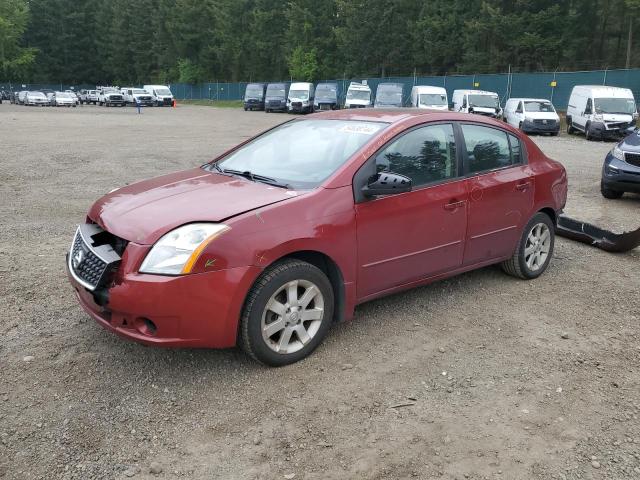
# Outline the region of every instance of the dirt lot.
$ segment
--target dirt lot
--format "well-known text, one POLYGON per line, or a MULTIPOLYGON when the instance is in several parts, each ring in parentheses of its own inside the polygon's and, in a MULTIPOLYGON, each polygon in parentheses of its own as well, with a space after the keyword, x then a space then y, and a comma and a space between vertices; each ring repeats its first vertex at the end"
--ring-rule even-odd
MULTIPOLYGON (((355 321, 335 327, 313 357, 290 367, 269 370, 254 363, 238 351, 172 350, 153 349, 124 341, 98 327, 77 305, 64 272, 64 256, 77 225, 93 200, 115 187, 140 179, 201 164, 226 147, 288 117, 281 115, 185 106, 174 109, 147 109, 139 116, 131 109, 88 107, 61 110, 18 107, 4 103, 0 113, 0 479, 204 478, 209 479, 498 479, 640 479, 640 250, 617 256, 559 238, 550 271, 534 282, 516 281, 492 267, 358 307, 355 321)), ((582 137, 536 138, 546 153, 566 164, 571 178, 569 214, 622 230, 640 227, 640 195, 610 202, 601 198, 598 188, 601 163, 611 143, 587 143, 582 137)))

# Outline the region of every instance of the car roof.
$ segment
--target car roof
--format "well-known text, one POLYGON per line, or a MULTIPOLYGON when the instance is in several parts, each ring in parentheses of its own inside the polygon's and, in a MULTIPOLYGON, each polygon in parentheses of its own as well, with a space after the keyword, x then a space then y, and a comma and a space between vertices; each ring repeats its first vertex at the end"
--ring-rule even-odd
POLYGON ((411 108, 393 109, 382 109, 365 108, 361 109, 347 109, 321 112, 306 116, 305 118, 314 119, 385 122, 390 124, 415 123, 415 120, 430 121, 471 121, 475 123, 484 123, 491 125, 505 127, 506 124, 484 116, 464 113, 451 112, 447 111, 411 108))

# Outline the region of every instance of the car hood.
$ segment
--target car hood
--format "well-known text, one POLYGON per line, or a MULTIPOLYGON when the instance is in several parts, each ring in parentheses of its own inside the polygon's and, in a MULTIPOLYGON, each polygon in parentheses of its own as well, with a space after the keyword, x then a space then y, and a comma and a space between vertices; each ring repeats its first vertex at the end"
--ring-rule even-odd
POLYGON ((633 116, 630 114, 612 114, 604 113, 606 114, 602 114, 604 122, 629 122, 633 121, 633 116))
POLYGON ((142 244, 153 244, 164 234, 181 225, 194 222, 219 222, 248 211, 296 197, 300 193, 240 178, 217 174, 198 168, 150 179, 115 190, 98 200, 92 207, 89 213, 90 218, 106 230, 123 239, 142 244))
POLYGON ((483 107, 472 106, 468 107, 470 108, 475 112, 486 113, 490 113, 495 114, 496 110, 500 111, 500 107, 483 107))
POLYGON ((640 137, 639 132, 634 132, 626 137, 619 143, 619 147, 624 151, 631 152, 640 152, 640 137))

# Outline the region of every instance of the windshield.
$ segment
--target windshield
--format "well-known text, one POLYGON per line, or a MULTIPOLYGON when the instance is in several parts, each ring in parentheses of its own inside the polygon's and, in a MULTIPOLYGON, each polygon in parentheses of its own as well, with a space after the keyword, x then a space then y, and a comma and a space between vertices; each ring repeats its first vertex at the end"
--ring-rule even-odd
POLYGON ((171 91, 169 89, 165 88, 157 88, 155 89, 156 95, 163 95, 167 96, 171 95, 171 91))
POLYGON ((598 114, 628 114, 630 115, 636 112, 636 107, 634 99, 620 98, 595 98, 595 112, 598 114))
POLYGON ((290 90, 289 94, 289 98, 304 100, 308 100, 309 96, 309 92, 306 90, 290 90))
POLYGON ((29 93, 30 96, 35 97, 42 98, 46 98, 46 96, 41 92, 33 92, 29 93))
POLYGON ((316 98, 325 99, 337 99, 337 87, 334 85, 319 85, 316 90, 316 98))
POLYGON ((376 98, 376 103, 394 105, 402 103, 402 90, 397 88, 391 87, 386 87, 384 88, 378 88, 376 98))
POLYGON ((146 94, 148 93, 144 90, 140 89, 133 89, 132 92, 132 94, 146 94))
POLYGON ((269 85, 267 88, 266 95, 272 97, 284 97, 286 93, 285 90, 285 86, 283 85, 269 85))
POLYGON ((70 94, 68 93, 57 93, 56 96, 58 98, 71 98, 70 94))
POLYGON ((553 105, 549 102, 531 101, 525 101, 524 103, 526 112, 548 112, 550 113, 555 112, 553 105))
POLYGON ((218 163, 219 167, 226 170, 232 170, 270 177, 295 189, 308 189, 316 187, 333 173, 352 155, 387 125, 383 123, 329 120, 305 120, 286 123, 260 136, 234 152, 218 163))
POLYGON ((442 94, 419 94, 419 105, 428 106, 443 106, 447 105, 447 100, 446 95, 442 94))
POLYGON ((262 98, 263 94, 264 91, 262 87, 258 86, 252 86, 250 85, 246 87, 245 98, 262 98))
POLYGON ((468 96, 469 102, 469 106, 473 107, 490 108, 499 108, 499 100, 497 95, 486 95, 470 94, 468 96))
POLYGON ((369 101, 370 99, 370 91, 360 90, 348 90, 346 98, 349 100, 358 100, 369 101))

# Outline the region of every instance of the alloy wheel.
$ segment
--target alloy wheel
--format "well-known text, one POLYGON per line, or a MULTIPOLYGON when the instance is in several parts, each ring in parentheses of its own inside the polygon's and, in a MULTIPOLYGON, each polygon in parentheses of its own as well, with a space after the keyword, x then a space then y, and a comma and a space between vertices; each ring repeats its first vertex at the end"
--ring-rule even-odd
POLYGON ((281 354, 290 354, 300 350, 313 339, 320 329, 324 316, 324 298, 318 286, 307 280, 300 279, 288 282, 276 290, 267 303, 262 315, 261 325, 262 337, 266 345, 275 352, 281 354))
POLYGON ((551 233, 549 227, 544 223, 537 223, 531 229, 526 241, 524 253, 526 265, 533 272, 540 270, 544 265, 549 255, 551 244, 551 233))

